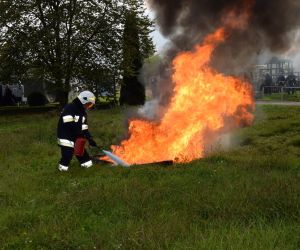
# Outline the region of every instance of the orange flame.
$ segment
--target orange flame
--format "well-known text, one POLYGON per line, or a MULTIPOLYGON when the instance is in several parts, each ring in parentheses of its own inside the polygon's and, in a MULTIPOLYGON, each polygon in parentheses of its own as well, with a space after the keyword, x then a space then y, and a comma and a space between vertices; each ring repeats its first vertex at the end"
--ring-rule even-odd
POLYGON ((174 84, 174 93, 170 104, 160 122, 151 122, 143 120, 131 120, 129 126, 129 138, 121 142, 120 146, 112 146, 112 152, 118 156, 126 162, 132 164, 140 164, 170 160, 178 162, 188 162, 205 156, 205 146, 208 142, 207 134, 213 135, 214 138, 223 133, 243 125, 250 125, 254 117, 251 112, 254 110, 254 103, 251 84, 244 80, 236 77, 226 76, 213 70, 209 65, 213 53, 215 49, 220 43, 224 42, 232 29, 244 28, 249 17, 249 8, 245 8, 247 9, 239 16, 232 12, 228 12, 223 20, 224 26, 220 28, 205 38, 203 44, 195 47, 194 51, 181 53, 174 59, 173 64, 174 72, 172 76, 172 80, 174 84))

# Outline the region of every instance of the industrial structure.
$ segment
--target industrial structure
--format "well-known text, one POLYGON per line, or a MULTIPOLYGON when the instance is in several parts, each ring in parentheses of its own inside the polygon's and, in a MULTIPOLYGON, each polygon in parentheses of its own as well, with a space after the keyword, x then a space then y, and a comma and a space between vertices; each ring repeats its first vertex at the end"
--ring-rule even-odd
POLYGON ((295 72, 292 60, 283 59, 279 59, 274 56, 270 61, 265 64, 259 65, 254 65, 251 70, 250 74, 250 78, 254 86, 256 92, 261 92, 265 87, 272 88, 271 92, 278 92, 282 88, 293 88, 300 87, 300 72, 295 72))

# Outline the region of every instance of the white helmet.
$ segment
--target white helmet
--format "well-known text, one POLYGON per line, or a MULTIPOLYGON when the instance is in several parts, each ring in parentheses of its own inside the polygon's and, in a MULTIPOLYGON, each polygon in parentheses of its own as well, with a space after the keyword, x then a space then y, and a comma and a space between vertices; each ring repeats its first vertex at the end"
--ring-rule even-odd
POLYGON ((83 105, 89 103, 95 104, 96 99, 95 95, 92 92, 88 91, 84 91, 82 92, 78 95, 78 99, 80 100, 83 105))

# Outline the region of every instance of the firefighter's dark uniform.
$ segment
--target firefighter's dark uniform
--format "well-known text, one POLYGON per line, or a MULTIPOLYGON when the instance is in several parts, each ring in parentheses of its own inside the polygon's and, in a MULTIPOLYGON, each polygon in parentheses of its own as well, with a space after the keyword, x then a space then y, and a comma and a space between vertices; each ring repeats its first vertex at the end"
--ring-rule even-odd
MULTIPOLYGON (((85 137, 87 140, 91 140, 91 135, 88 130, 87 115, 83 105, 77 97, 73 102, 67 105, 63 110, 59 119, 57 131, 58 144, 61 148, 62 157, 60 161, 60 165, 68 167, 71 161, 74 152, 74 148, 75 144, 77 138, 81 137, 85 137)), ((85 149, 83 157, 76 156, 78 160, 83 167, 90 167, 92 164, 90 157, 85 149)))

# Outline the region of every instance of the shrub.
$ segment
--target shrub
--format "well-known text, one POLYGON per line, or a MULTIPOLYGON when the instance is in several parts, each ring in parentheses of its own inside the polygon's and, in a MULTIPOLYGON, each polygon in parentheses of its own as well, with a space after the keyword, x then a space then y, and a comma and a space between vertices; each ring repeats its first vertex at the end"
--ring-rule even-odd
POLYGON ((28 105, 31 106, 43 106, 48 102, 47 99, 44 94, 43 94, 39 92, 35 92, 31 93, 28 97, 28 105))

